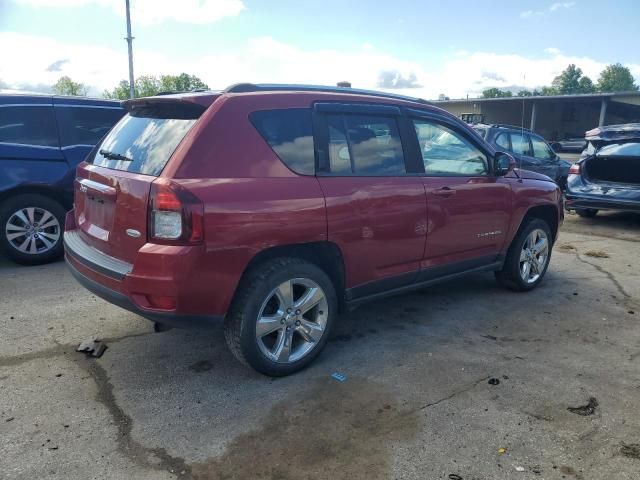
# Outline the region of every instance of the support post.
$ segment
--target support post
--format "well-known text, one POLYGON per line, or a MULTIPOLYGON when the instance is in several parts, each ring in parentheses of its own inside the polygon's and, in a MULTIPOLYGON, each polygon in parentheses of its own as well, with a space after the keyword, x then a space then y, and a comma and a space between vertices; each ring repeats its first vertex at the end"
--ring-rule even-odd
POLYGON ((130 98, 134 98, 135 94, 134 78, 133 65, 132 42, 134 38, 131 34, 130 6, 130 0, 126 0, 126 13, 127 35, 126 39, 128 44, 128 51, 129 73, 129 87, 130 85, 129 94, 130 98))
POLYGON ((608 99, 606 98, 601 99, 601 104, 600 113, 598 126, 600 127, 604 126, 607 108, 608 103, 608 99))
POLYGON ((534 101, 532 101, 532 109, 531 114, 530 129, 531 131, 535 131, 535 127, 537 115, 537 103, 534 101))

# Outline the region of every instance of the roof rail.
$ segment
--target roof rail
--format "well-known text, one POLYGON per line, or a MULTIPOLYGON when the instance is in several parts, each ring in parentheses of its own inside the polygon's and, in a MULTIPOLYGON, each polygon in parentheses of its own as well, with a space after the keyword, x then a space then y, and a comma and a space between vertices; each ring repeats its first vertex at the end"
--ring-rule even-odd
POLYGON ((518 130, 523 130, 528 132, 532 132, 530 129, 522 126, 517 125, 495 123, 490 125, 494 127, 504 128, 508 128, 518 130))
POLYGON ((257 92, 280 91, 322 92, 347 94, 372 96, 427 104, 431 104, 424 99, 372 90, 359 89, 348 87, 338 87, 315 85, 283 84, 263 84, 240 83, 229 86, 222 93, 242 93, 257 92))

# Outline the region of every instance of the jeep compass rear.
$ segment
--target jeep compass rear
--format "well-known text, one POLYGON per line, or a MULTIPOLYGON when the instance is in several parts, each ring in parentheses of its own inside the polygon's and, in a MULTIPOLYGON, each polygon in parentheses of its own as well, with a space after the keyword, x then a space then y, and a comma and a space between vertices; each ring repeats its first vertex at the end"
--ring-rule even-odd
POLYGON ((516 291, 530 291, 543 280, 562 216, 560 190, 547 176, 514 170, 515 160, 506 152, 497 152, 457 118, 418 99, 343 88, 239 84, 221 92, 152 97, 124 102, 128 112, 77 170, 74 210, 68 214, 64 239, 67 261, 74 276, 95 294, 158 323, 179 327, 224 325, 226 341, 237 359, 268 375, 287 375, 307 366, 322 351, 339 312, 371 299, 424 286, 472 272, 493 271, 500 283, 516 291))

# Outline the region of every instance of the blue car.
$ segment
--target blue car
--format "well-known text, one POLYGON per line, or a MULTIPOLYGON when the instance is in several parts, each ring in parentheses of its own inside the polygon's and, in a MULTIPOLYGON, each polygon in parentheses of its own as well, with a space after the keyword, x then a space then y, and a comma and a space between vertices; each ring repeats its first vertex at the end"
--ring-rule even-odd
POLYGON ((18 263, 31 265, 45 263, 58 257, 63 253, 62 235, 65 213, 71 208, 73 200, 73 184, 76 166, 85 158, 95 145, 125 113, 117 101, 71 97, 36 95, 0 95, 0 250, 11 259, 18 263))

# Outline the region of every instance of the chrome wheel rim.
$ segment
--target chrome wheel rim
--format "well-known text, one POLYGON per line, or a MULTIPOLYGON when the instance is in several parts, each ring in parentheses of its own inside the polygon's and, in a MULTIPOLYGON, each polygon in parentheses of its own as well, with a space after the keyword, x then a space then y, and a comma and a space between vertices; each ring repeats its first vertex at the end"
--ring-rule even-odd
POLYGON ((529 284, 536 282, 544 272, 547 263, 549 259, 549 243, 547 235, 545 231, 541 229, 534 229, 527 237, 524 243, 520 256, 520 274, 522 279, 529 284))
POLYGON ((10 245, 21 253, 33 255, 45 253, 56 247, 60 238, 61 232, 61 227, 56 217, 52 213, 45 209, 38 207, 26 207, 15 212, 10 216, 5 226, 5 235, 10 245))
POLYGON ((317 283, 307 278, 295 278, 283 282, 271 291, 261 306, 256 323, 256 339, 261 352, 271 361, 284 364, 296 362, 309 354, 322 338, 326 329, 328 314, 328 303, 325 293, 317 283))

